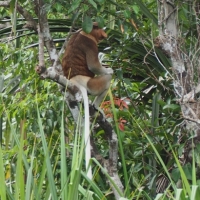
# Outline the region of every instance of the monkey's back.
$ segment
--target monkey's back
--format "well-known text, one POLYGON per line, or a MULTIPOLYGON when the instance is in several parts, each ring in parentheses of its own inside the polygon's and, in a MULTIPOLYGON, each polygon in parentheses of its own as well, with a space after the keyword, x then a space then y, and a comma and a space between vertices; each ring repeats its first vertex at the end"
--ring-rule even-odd
POLYGON ((98 54, 98 50, 97 46, 94 41, 89 38, 86 37, 79 33, 77 33, 71 37, 69 41, 65 52, 62 61, 62 66, 64 74, 66 77, 66 78, 70 79, 75 76, 77 75, 81 75, 86 76, 93 77, 96 75, 88 69, 86 57, 86 53, 92 50, 93 51, 97 51, 97 55, 98 54))

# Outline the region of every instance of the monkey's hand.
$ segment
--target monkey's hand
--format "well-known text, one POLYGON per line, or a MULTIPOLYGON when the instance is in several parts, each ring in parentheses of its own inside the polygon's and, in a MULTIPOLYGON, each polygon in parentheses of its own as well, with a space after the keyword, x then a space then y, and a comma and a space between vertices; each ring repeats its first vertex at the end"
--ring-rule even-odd
POLYGON ((105 74, 111 74, 112 76, 113 72, 113 69, 111 68, 104 68, 106 69, 105 74))

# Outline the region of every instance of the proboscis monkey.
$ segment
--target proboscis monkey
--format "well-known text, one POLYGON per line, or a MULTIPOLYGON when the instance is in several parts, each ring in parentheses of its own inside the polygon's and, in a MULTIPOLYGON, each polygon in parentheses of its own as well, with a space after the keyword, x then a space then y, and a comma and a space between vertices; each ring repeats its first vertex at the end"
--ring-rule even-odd
MULTIPOLYGON (((98 23, 94 21, 92 31, 88 34, 83 31, 74 34, 70 39, 63 57, 62 62, 63 71, 65 76, 80 89, 83 95, 84 102, 85 116, 85 131, 86 153, 86 166, 88 167, 89 160, 91 157, 90 153, 89 120, 89 112, 87 91, 92 95, 96 96, 93 104, 97 110, 100 104, 107 92, 109 88, 112 77, 113 71, 111 68, 107 68, 103 67, 99 61, 98 56, 98 49, 97 45, 99 41, 107 37, 107 35, 104 30, 98 27, 98 23)), ((88 175, 91 179, 92 177, 91 167, 88 172, 88 175)))
POLYGON ((96 96, 96 97, 93 103, 98 110, 99 105, 103 99, 109 87, 113 72, 112 68, 106 68, 101 65, 98 58, 98 49, 97 45, 99 41, 107 37, 107 35, 104 30, 98 27, 98 23, 94 22, 92 31, 88 34, 83 31, 74 34, 70 39, 63 57, 62 64, 64 75, 73 82, 75 82, 85 87, 90 94, 96 96))

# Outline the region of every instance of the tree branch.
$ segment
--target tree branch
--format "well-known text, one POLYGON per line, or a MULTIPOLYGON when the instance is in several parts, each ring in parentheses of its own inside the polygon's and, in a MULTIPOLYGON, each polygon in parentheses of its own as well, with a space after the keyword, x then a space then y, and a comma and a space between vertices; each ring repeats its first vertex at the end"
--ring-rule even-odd
MULTIPOLYGON (((104 131, 105 133, 105 135, 109 142, 109 159, 104 159, 97 151, 95 146, 94 145, 95 151, 94 157, 98 160, 100 159, 102 162, 104 167, 110 176, 112 180, 117 186, 121 193, 123 193, 124 188, 122 183, 118 174, 117 166, 118 160, 118 140, 117 135, 113 129, 110 123, 106 120, 101 112, 99 112, 97 116, 94 115, 95 111, 93 106, 92 108, 90 105, 90 115, 95 116, 95 118, 97 122, 104 131)), ((115 197, 115 199, 119 200, 121 196, 119 193, 115 188, 111 182, 109 180, 110 187, 111 187, 115 197)))
POLYGON ((38 15, 39 21, 39 25, 41 29, 41 32, 43 32, 44 38, 44 42, 48 52, 50 58, 54 68, 60 73, 58 74, 62 74, 62 68, 61 64, 59 60, 59 57, 57 53, 56 48, 54 44, 53 39, 52 39, 49 27, 48 19, 47 18, 47 14, 45 9, 45 5, 43 0, 39 0, 39 6, 37 0, 34 0, 37 9, 37 4, 39 8, 39 10, 36 14, 38 15))
MULTIPOLYGON (((41 21, 42 21, 41 19, 43 18, 43 14, 41 10, 40 12, 40 7, 43 5, 39 5, 38 8, 39 12, 38 10, 39 15, 38 13, 38 18, 39 24, 38 29, 39 45, 38 44, 39 48, 39 66, 45 66, 44 55, 44 36, 43 32, 44 34, 44 29, 41 21)), ((40 0, 39 2, 41 2, 40 0)))
POLYGON ((27 22, 26 25, 24 25, 25 28, 32 29, 36 32, 38 31, 37 28, 37 23, 32 16, 28 11, 18 4, 17 5, 17 11, 25 18, 27 22))
MULTIPOLYGON (((36 32, 37 32, 37 23, 32 16, 28 11, 18 4, 17 5, 17 11, 26 19, 27 23, 28 24, 24 25, 25 28, 32 29, 36 32)), ((0 7, 8 7, 10 6, 10 2, 12 1, 9 0, 7 1, 0 1, 0 7)))

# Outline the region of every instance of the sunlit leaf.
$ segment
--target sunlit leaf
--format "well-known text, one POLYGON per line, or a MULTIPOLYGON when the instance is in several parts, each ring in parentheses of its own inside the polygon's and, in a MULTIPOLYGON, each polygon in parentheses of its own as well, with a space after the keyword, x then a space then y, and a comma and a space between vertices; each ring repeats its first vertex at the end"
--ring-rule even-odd
POLYGON ((167 105, 166 105, 162 108, 165 109, 170 109, 174 110, 180 108, 180 106, 176 104, 169 104, 167 105))
POLYGON ((92 0, 88 0, 88 4, 89 2, 94 8, 98 8, 97 7, 96 3, 92 0))
POLYGON ((133 5, 132 7, 135 13, 138 14, 139 12, 139 7, 137 5, 133 5))
POLYGON ((57 2, 55 5, 57 11, 60 12, 61 12, 62 8, 62 5, 61 4, 57 2))

